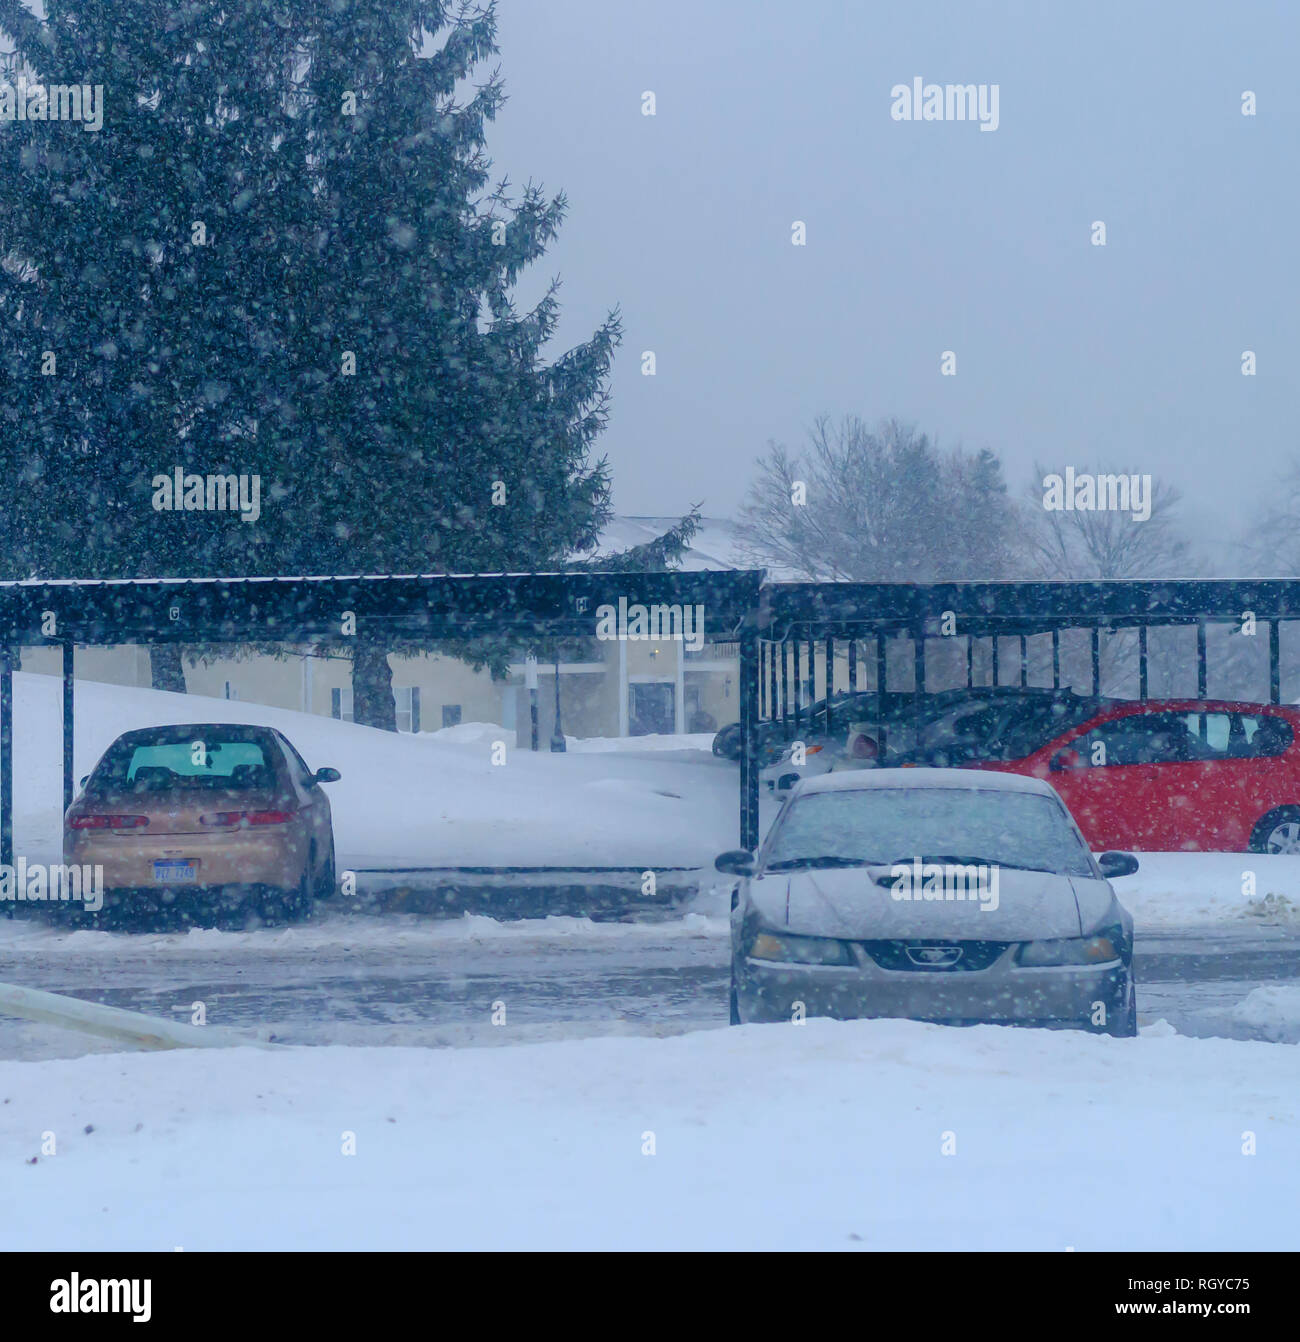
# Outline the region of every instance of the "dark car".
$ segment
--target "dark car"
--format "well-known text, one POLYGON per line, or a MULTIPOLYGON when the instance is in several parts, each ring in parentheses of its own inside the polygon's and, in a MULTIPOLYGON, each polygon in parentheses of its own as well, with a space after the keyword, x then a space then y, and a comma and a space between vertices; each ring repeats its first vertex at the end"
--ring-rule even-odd
POLYGON ((1018 687, 982 687, 938 696, 915 721, 901 720, 890 730, 877 734, 870 722, 853 723, 842 760, 836 767, 957 767, 978 762, 1017 759, 1066 728, 1095 716, 1115 701, 1063 690, 1018 687), (866 749, 858 737, 867 736, 866 749))
MULTIPOLYGON (((887 725, 909 718, 916 712, 916 697, 910 692, 890 691, 881 696, 872 691, 841 691, 831 698, 831 725, 828 733, 825 697, 799 710, 797 732, 793 713, 787 727, 783 718, 757 723, 755 730, 760 764, 766 765, 780 759, 789 740, 796 736, 807 743, 824 743, 844 737, 852 723, 864 720, 887 725)), ((715 735, 711 749, 716 756, 738 761, 741 753, 741 732, 739 722, 722 727, 715 735)), ((955 690, 924 696, 925 712, 934 710, 954 696, 967 696, 971 691, 955 690)))

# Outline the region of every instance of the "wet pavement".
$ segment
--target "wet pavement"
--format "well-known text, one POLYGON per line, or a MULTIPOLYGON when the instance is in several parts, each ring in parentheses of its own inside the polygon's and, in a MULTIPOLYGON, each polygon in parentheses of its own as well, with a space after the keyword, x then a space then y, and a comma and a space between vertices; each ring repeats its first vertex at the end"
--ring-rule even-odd
MULTIPOLYGON (((242 1029, 289 1043, 441 1046, 630 1032, 659 1034, 726 1025, 728 980, 725 926, 716 920, 695 936, 679 928, 640 925, 590 939, 515 924, 510 935, 438 939, 410 938, 378 917, 329 914, 323 942, 314 923, 300 943, 269 928, 226 945, 219 935, 179 952, 148 938, 114 937, 111 950, 94 943, 85 952, 66 944, 53 953, 0 950, 0 980, 189 1022, 200 1002, 207 1023, 242 1029)), ((1262 1037, 1232 1017, 1232 1009, 1256 987, 1300 983, 1300 927, 1251 923, 1139 934, 1135 953, 1141 1025, 1164 1018, 1182 1034, 1242 1038, 1262 1037)), ((0 1017, 0 1057, 58 1056, 101 1047, 66 1033, 0 1017)))

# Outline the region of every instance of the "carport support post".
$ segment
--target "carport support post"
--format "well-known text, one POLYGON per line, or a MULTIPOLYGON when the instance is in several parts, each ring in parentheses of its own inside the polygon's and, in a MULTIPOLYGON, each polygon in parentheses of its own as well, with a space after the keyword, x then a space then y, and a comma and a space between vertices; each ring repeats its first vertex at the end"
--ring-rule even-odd
POLYGON ((1207 628, 1205 620, 1197 622, 1197 699, 1204 700, 1207 696, 1207 628))
POLYGON ((1100 696, 1101 655, 1100 650, 1100 628, 1095 626, 1091 629, 1091 653, 1092 691, 1094 696, 1100 696))
POLYGON ((915 738, 917 749, 920 745, 921 710, 925 687, 925 630, 923 625, 913 630, 914 670, 914 692, 913 709, 915 738))
POLYGON ((62 703, 63 809, 65 813, 72 803, 74 791, 73 771, 74 669, 75 645, 71 639, 64 639, 62 646, 62 703))
POLYGON ((767 673, 767 709, 766 716, 769 721, 775 722, 778 716, 777 705, 777 644, 769 639, 768 644, 767 673))
POLYGON ((857 639, 853 638, 849 640, 848 659, 848 688, 850 693, 857 693, 860 688, 858 678, 857 639))
POLYGON ((767 654, 764 664, 766 681, 765 692, 765 720, 774 722, 777 716, 776 699, 776 662, 777 646, 774 641, 768 640, 767 645, 767 654))
POLYGON ((804 698, 804 649, 797 638, 794 642, 794 734, 800 734, 800 699, 804 698))
POLYGON ((539 751, 538 681, 536 656, 528 655, 525 665, 525 677, 529 697, 530 717, 530 747, 533 752, 539 751))
POLYGON ((758 689, 758 651, 756 633, 747 630, 741 635, 739 651, 739 678, 741 742, 740 797, 740 847, 753 852, 758 846, 759 777, 756 758, 756 725, 758 689))
POLYGON ((1022 633, 1019 637, 1019 685, 1023 687, 1027 686, 1028 678, 1027 636, 1022 633))
POLYGON ((779 645, 778 679, 780 706, 780 714, 784 736, 789 740, 789 723, 790 719, 788 689, 788 646, 783 640, 779 645))
POLYGON ((876 666, 876 692, 878 699, 877 710, 878 714, 883 714, 883 697, 887 688, 887 647, 884 634, 877 634, 875 640, 876 666))
POLYGON ((825 643, 826 675, 826 696, 825 719, 826 732, 829 739, 832 733, 832 698, 834 690, 834 640, 832 636, 827 636, 825 643))
POLYGON ((990 638, 991 650, 991 685, 995 687, 999 684, 999 641, 998 636, 995 632, 990 638))
POLYGON ((972 635, 966 635, 965 659, 966 663, 966 686, 969 688, 973 686, 973 672, 974 668, 973 647, 974 641, 972 635))
POLYGON ((1052 650, 1052 662, 1053 688, 1060 689, 1060 675, 1061 668, 1060 657, 1060 631, 1057 627, 1051 630, 1052 650))
POLYGON ((1270 672, 1270 702, 1277 704, 1281 703, 1280 657, 1280 623, 1277 619, 1270 622, 1269 650, 1270 672))
MULTIPOLYGON (((0 651, 0 863, 12 869, 13 865, 13 668, 12 650, 7 644, 0 651)), ((9 915, 14 911, 12 903, 6 902, 9 915)))
POLYGON ((1144 701, 1148 699, 1149 681, 1148 646, 1148 626, 1142 625, 1139 630, 1139 700, 1144 701))

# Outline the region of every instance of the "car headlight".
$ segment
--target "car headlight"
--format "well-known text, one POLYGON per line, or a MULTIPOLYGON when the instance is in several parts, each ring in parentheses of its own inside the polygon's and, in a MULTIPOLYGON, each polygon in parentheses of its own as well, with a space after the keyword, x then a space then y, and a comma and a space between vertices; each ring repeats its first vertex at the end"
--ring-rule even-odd
POLYGON ((1120 947, 1123 941, 1122 928, 1107 928, 1103 933, 1092 937, 1046 940, 1023 943, 1017 954, 1017 963, 1023 966, 1037 967, 1104 964, 1121 958, 1120 947))
POLYGON ((845 943, 833 939, 795 936, 778 936, 768 933, 759 933, 755 937, 747 953, 749 958, 786 963, 847 965, 854 963, 845 943))

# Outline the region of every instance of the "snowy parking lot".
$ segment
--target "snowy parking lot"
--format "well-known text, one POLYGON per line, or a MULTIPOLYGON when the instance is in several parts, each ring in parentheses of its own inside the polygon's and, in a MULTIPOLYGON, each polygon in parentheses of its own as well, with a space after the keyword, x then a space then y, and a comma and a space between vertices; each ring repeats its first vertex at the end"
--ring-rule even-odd
MULTIPOLYGON (((290 927, 76 930, 35 915, 0 920, 0 980, 231 1032, 251 1047, 144 1055, 58 1027, 0 1017, 0 1198, 21 1198, 31 1214, 0 1229, 3 1247, 234 1248, 539 1247, 965 1248, 1284 1247, 1295 1235, 1277 1209, 1293 1196, 1300 1143, 1292 1073, 1300 1029, 1300 857, 1153 853, 1115 887, 1135 917, 1139 1039, 985 1027, 958 1030, 899 1021, 727 1027, 729 885, 707 862, 734 842, 736 772, 699 738, 573 743, 567 755, 516 755, 512 768, 493 770, 488 749, 500 730, 474 723, 418 740, 237 704, 231 712, 284 729, 311 760, 344 770, 334 800, 342 866, 369 867, 372 899, 337 898, 290 927), (517 919, 415 914, 424 866, 529 860, 694 869, 695 896, 627 911, 517 919), (268 1205, 256 1192, 271 1183, 296 1194, 268 1205), (399 869, 400 893, 385 899, 384 865, 399 869)), ((83 697, 115 720, 203 720, 203 700, 90 685, 83 697)), ((48 750, 32 753, 34 786, 18 815, 20 839, 35 852, 53 846, 42 791, 57 788, 48 750)), ((52 688, 20 676, 34 746, 57 710, 52 688)), ((107 742, 99 713, 78 752, 88 766, 107 742)))

